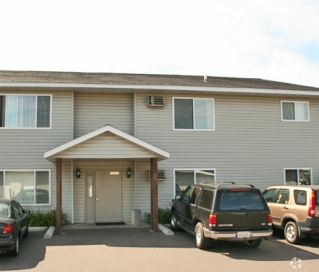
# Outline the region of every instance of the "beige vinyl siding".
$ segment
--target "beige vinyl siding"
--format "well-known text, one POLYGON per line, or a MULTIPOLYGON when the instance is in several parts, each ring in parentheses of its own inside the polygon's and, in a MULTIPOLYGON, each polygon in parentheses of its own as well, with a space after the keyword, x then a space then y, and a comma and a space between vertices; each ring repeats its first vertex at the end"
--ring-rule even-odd
MULTIPOLYGON (((161 108, 150 108, 145 105, 145 99, 150 93, 136 94, 136 136, 171 153, 170 159, 159 162, 159 168, 165 169, 167 176, 165 190, 160 196, 160 202, 169 204, 170 200, 173 196, 173 168, 215 168, 217 180, 235 181, 243 183, 251 183, 262 189, 274 184, 283 184, 283 168, 308 167, 313 168, 313 183, 319 184, 319 156, 319 111, 319 100, 303 98, 298 99, 288 98, 291 100, 310 101, 310 122, 281 122, 281 97, 260 97, 208 95, 186 95, 190 97, 206 97, 215 99, 215 125, 216 131, 178 131, 173 129, 172 97, 185 97, 185 94, 165 95, 165 106, 161 108)), ((145 198, 145 206, 150 205, 145 198)))
POLYGON ((58 154, 59 158, 73 158, 77 159, 81 158, 102 159, 112 159, 135 158, 141 158, 154 157, 154 153, 151 152, 142 147, 138 146, 134 143, 132 143, 127 140, 120 138, 120 137, 109 132, 102 134, 68 149, 58 154))
POLYGON ((81 168, 81 179, 74 179, 74 217, 75 223, 81 223, 85 222, 85 206, 86 208, 85 185, 86 175, 88 174, 93 175, 95 180, 95 171, 108 171, 115 170, 120 171, 122 178, 122 211, 123 221, 128 224, 131 223, 131 210, 133 209, 134 189, 134 175, 131 176, 131 178, 127 178, 126 171, 129 167, 133 170, 133 161, 119 160, 83 160, 79 161, 74 161, 74 168, 81 168))
MULTIPOLYGON (((47 91, 40 92, 36 91, 20 91, 4 92, 0 91, 0 95, 13 93, 16 94, 52 94, 52 129, 14 129, 0 128, 0 169, 23 169, 27 170, 42 169, 51 169, 51 205, 36 205, 27 207, 37 211, 49 211, 55 207, 55 166, 54 162, 49 161, 43 158, 43 154, 47 151, 57 146, 69 141, 73 139, 73 92, 67 92, 51 93, 47 91)), ((69 174, 63 172, 64 177, 63 189, 65 193, 63 196, 63 209, 68 215, 71 220, 71 210, 69 174)))
POLYGON ((87 133, 95 130, 108 124, 113 126, 118 129, 130 134, 133 134, 133 94, 118 94, 86 93, 75 93, 75 119, 74 123, 75 131, 75 137, 78 137, 87 133))

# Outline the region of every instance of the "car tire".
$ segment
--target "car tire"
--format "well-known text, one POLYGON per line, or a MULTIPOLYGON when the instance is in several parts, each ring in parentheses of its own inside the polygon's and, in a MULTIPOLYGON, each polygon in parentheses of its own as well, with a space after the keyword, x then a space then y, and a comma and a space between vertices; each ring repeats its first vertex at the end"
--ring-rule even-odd
POLYGON ((299 231, 296 223, 292 221, 288 221, 290 222, 287 222, 284 228, 284 234, 285 238, 289 243, 293 244, 297 244, 299 241, 300 240, 299 231))
POLYGON ((195 237, 196 247, 203 250, 204 248, 205 250, 208 246, 208 237, 207 239, 204 235, 204 231, 203 229, 202 222, 201 224, 200 222, 196 224, 195 229, 195 237))
POLYGON ((258 248, 262 242, 262 239, 258 239, 254 240, 250 240, 246 241, 246 244, 249 246, 247 247, 254 248, 258 248))
POLYGON ((18 256, 20 249, 20 239, 18 234, 18 237, 16 239, 15 244, 13 249, 9 251, 9 255, 13 257, 14 257, 18 256))
POLYGON ((170 225, 172 230, 176 231, 180 229, 178 226, 178 220, 175 214, 173 212, 171 216, 170 225))
POLYGON ((29 232, 29 227, 27 227, 23 236, 23 238, 28 238, 29 232))

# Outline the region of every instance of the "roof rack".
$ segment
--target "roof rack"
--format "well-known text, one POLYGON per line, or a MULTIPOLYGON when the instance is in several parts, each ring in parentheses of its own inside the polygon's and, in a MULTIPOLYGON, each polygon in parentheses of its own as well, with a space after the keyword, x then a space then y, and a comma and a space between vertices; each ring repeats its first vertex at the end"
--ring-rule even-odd
POLYGON ((230 185, 246 186, 248 186, 252 188, 255 188, 255 186, 251 184, 238 184, 235 182, 222 182, 224 183, 217 184, 217 188, 226 187, 230 185))

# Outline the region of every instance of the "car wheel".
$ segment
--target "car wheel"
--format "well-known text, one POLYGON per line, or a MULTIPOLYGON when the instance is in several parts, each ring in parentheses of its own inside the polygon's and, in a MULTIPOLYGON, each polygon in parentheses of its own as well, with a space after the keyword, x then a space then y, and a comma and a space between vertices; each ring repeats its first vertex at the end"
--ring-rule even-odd
POLYGON ((246 241, 246 244, 249 245, 247 246, 251 248, 255 248, 259 247, 262 241, 262 239, 257 239, 255 240, 250 240, 246 241))
POLYGON ((284 235, 286 239, 289 243, 295 244, 299 242, 300 238, 299 235, 298 228, 295 222, 291 221, 287 222, 284 229, 284 235))
POLYGON ((23 238, 28 238, 29 232, 29 227, 27 227, 23 236, 23 238))
POLYGON ((175 214, 172 214, 170 222, 171 228, 171 229, 177 231, 175 230, 179 230, 178 224, 178 220, 175 214))
POLYGON ((207 239, 204 235, 203 227, 201 223, 200 222, 196 224, 195 229, 195 235, 196 247, 200 249, 206 249, 208 245, 208 237, 207 239))
POLYGON ((19 254, 20 246, 20 240, 19 235, 16 239, 14 247, 10 252, 9 250, 9 255, 14 257, 18 255, 19 254))

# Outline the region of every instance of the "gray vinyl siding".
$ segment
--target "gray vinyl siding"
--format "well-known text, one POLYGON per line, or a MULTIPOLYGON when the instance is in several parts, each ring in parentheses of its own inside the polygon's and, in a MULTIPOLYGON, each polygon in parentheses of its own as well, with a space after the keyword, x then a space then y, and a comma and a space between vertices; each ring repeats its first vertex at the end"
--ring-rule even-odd
POLYGON ((74 123, 75 131, 75 137, 78 137, 108 124, 131 135, 133 132, 133 94, 108 94, 96 93, 98 94, 90 93, 75 93, 75 119, 74 123))
MULTIPOLYGON (((310 101, 310 122, 281 122, 281 97, 272 97, 226 96, 216 95, 173 95, 165 94, 165 106, 161 108, 150 108, 145 105, 145 98, 150 94, 136 94, 136 100, 135 133, 137 137, 169 152, 171 156, 168 160, 160 161, 159 169, 165 169, 167 178, 162 187, 166 189, 159 194, 159 203, 166 203, 169 207, 170 200, 173 196, 173 168, 215 168, 217 180, 235 181, 245 183, 251 183, 262 189, 274 184, 283 184, 283 168, 306 167, 312 168, 312 179, 314 184, 319 184, 319 111, 319 100, 311 98, 293 99, 292 100, 310 101), (173 130, 172 96, 206 97, 215 99, 215 131, 179 131, 173 130)), ((144 192, 144 202, 145 208, 149 206, 147 192, 144 192)), ((138 205, 143 206, 142 202, 138 205)))
POLYGON ((149 158, 154 157, 154 153, 151 152, 142 147, 136 145, 109 132, 103 134, 79 144, 64 151, 58 154, 59 158, 90 159, 112 159, 145 158, 149 158))
MULTIPOLYGON (((19 169, 31 170, 38 169, 51 169, 51 205, 36 205, 27 207, 37 211, 48 211, 55 207, 55 166, 54 162, 49 161, 43 158, 43 154, 47 151, 57 146, 69 141, 73 138, 73 92, 59 92, 52 95, 52 129, 12 129, 0 128, 0 169, 10 170, 19 169)), ((71 193, 70 189, 69 176, 67 170, 64 175, 63 188, 64 192, 63 199, 63 210, 71 216, 71 202, 69 201, 71 193)), ((52 94, 48 91, 38 92, 29 91, 19 92, 14 91, 10 92, 0 92, 0 93, 11 94, 9 93, 34 94, 52 94)), ((68 165, 63 164, 64 167, 68 165)))

